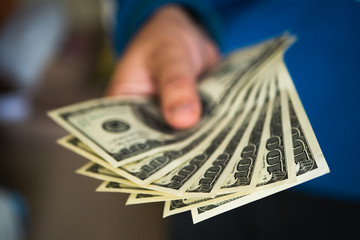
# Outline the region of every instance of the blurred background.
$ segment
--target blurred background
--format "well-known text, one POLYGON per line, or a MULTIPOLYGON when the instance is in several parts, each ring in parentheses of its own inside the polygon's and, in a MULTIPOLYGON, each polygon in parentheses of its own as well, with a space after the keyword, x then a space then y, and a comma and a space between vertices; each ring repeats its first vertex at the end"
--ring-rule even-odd
POLYGON ((162 204, 149 204, 125 206, 127 194, 109 193, 96 193, 95 189, 101 182, 73 173, 88 161, 58 146, 55 140, 68 134, 47 117, 47 111, 61 106, 88 99, 102 96, 106 81, 111 74, 112 60, 111 51, 107 43, 102 21, 101 12, 112 6, 102 5, 96 0, 0 0, 0 193, 0 240, 25 239, 45 240, 50 239, 166 239, 167 220, 162 218, 162 204))

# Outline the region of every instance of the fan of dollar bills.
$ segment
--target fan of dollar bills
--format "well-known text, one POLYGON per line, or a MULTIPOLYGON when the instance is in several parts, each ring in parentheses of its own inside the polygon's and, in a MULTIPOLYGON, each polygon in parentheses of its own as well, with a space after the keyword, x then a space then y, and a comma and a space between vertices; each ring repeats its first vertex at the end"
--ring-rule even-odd
POLYGON ((297 93, 283 60, 283 54, 295 39, 287 33, 283 35, 234 52, 226 58, 200 81, 199 90, 203 103, 203 114, 201 122, 190 130, 176 131, 167 126, 162 117, 156 100, 142 97, 125 97, 96 99, 64 107, 49 112, 50 117, 72 134, 57 141, 63 146, 91 160, 76 172, 103 181, 96 191, 130 193, 126 205, 164 201, 164 217, 190 210, 195 223, 291 187, 329 172, 328 167, 297 93))

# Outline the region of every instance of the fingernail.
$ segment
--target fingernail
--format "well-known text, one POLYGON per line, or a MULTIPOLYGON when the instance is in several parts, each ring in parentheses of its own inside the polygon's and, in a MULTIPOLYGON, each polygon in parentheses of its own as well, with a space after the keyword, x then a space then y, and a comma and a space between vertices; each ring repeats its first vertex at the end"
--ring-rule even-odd
POLYGON ((192 103, 186 103, 170 108, 168 112, 168 120, 171 125, 177 128, 187 128, 192 126, 196 124, 198 120, 199 116, 199 110, 196 104, 192 103))

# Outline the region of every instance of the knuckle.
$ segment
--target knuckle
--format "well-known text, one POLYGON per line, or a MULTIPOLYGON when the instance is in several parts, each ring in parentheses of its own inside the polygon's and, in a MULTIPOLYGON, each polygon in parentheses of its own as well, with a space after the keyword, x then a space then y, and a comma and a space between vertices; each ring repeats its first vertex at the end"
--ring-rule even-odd
POLYGON ((180 73, 176 73, 178 74, 173 74, 168 76, 164 78, 163 82, 162 86, 163 85, 164 90, 177 90, 186 89, 191 87, 187 78, 187 77, 180 73))

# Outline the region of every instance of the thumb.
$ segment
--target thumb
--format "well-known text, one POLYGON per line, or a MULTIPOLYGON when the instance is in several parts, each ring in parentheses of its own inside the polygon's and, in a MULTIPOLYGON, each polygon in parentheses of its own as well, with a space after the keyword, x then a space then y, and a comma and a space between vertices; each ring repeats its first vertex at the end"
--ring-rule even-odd
POLYGON ((201 114, 201 106, 199 97, 196 86, 196 73, 191 65, 191 61, 182 53, 177 52, 177 53, 172 52, 172 54, 166 54, 162 55, 162 60, 157 63, 154 68, 155 69, 154 74, 158 82, 158 86, 160 91, 159 95, 161 100, 162 110, 165 120, 173 127, 179 129, 184 129, 192 127, 200 120, 201 114))

